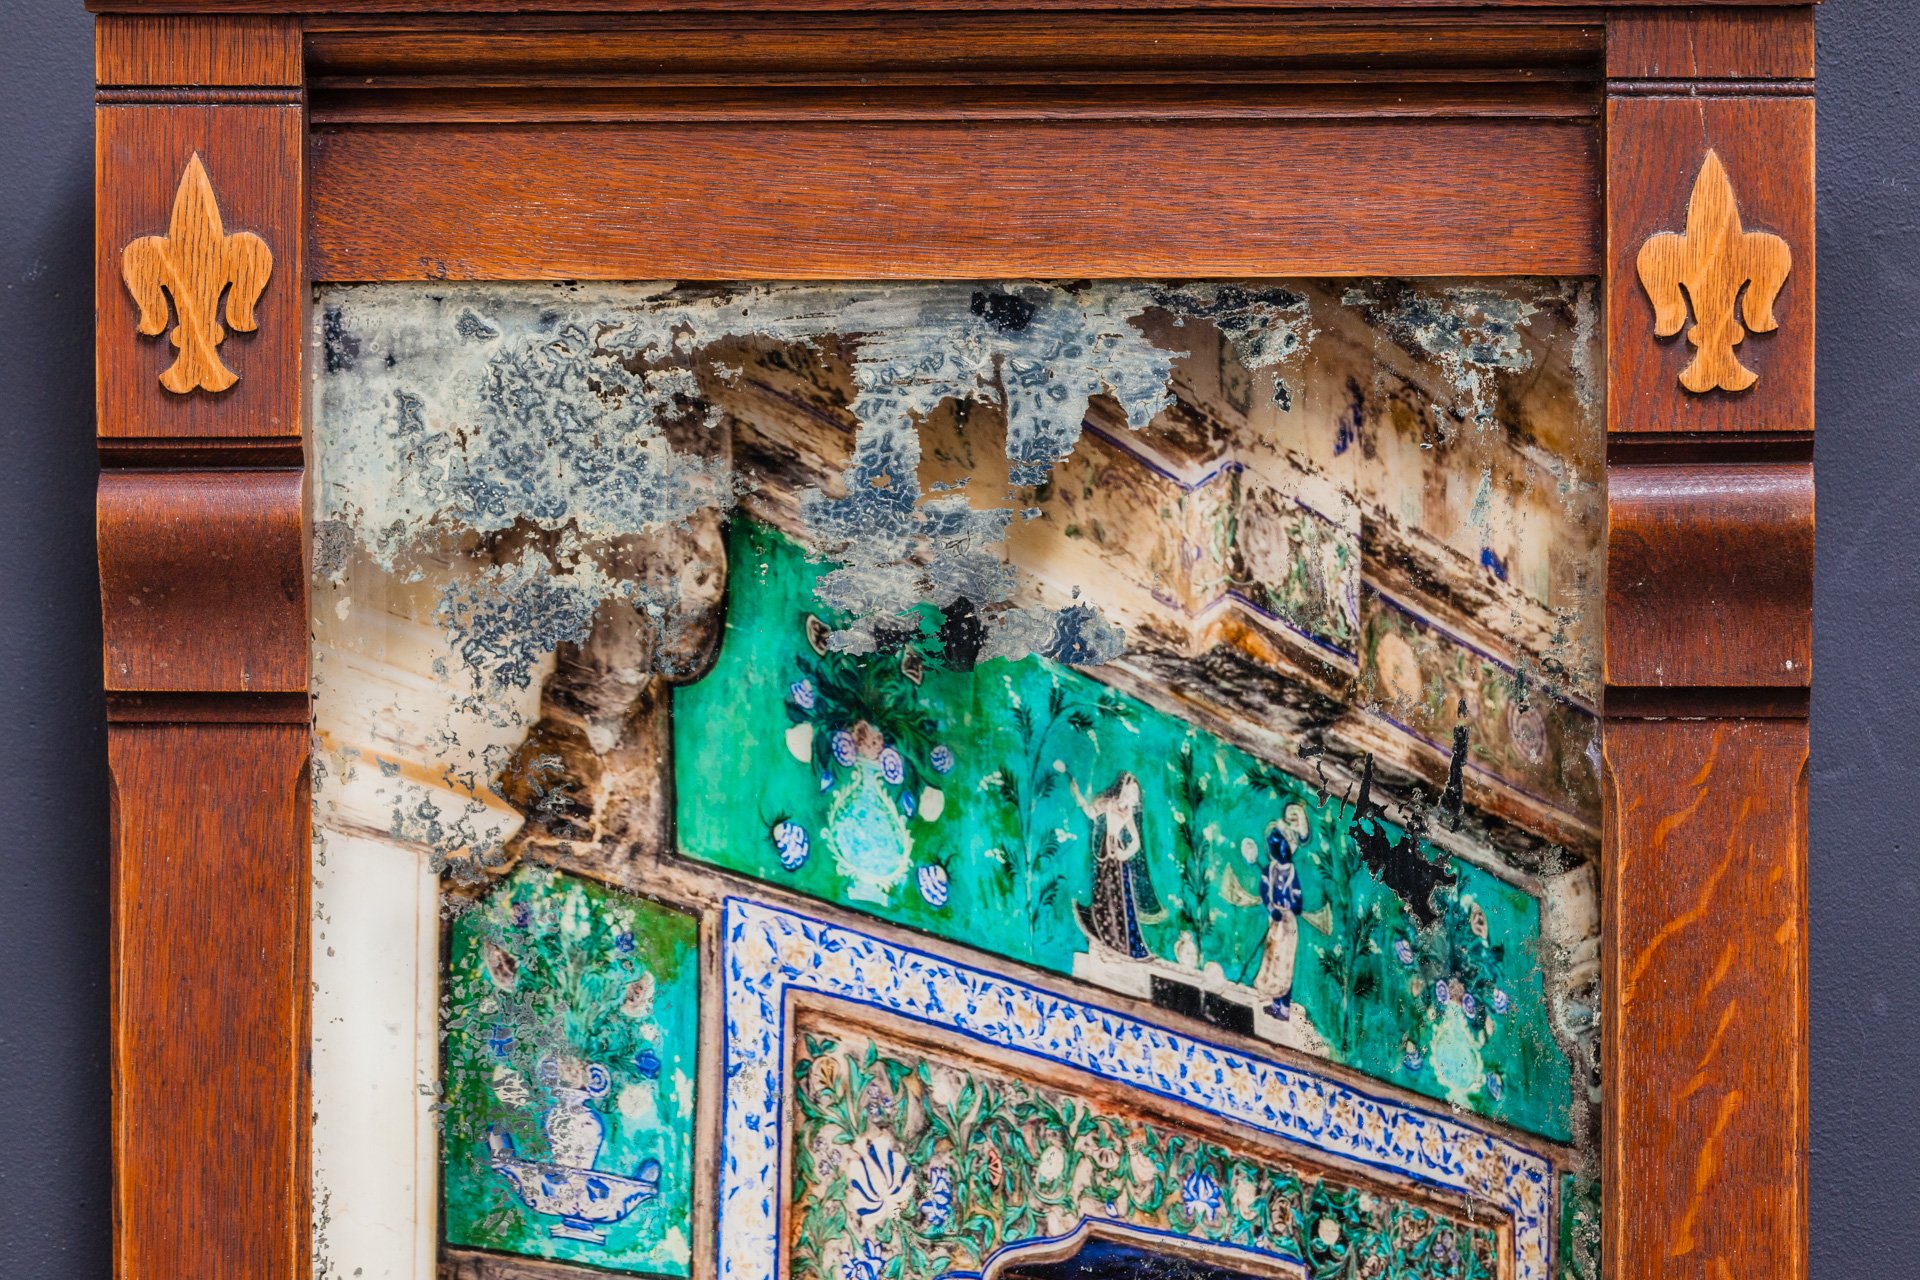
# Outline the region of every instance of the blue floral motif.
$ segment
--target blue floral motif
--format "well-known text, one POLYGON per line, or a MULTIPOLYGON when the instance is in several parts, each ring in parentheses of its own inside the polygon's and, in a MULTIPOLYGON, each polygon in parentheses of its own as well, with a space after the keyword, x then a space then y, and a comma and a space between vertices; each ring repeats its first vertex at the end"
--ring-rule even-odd
POLYGON ((890 745, 882 749, 879 755, 879 763, 883 777, 889 785, 899 786, 905 778, 905 762, 899 751, 890 745))
POLYGON ((888 1254, 873 1240, 866 1240, 842 1265, 842 1280, 881 1280, 890 1261, 888 1254))
POLYGON ((1196 1169, 1185 1179, 1182 1189, 1182 1200, 1188 1214, 1196 1219, 1203 1218, 1211 1221, 1218 1217, 1224 1205, 1222 1193, 1217 1181, 1204 1170, 1196 1169))
POLYGON ((634 952, 636 945, 632 932, 622 931, 614 936, 614 948, 617 953, 624 955, 628 955, 634 952))
POLYGON ((949 773, 953 769, 955 762, 954 753, 947 745, 936 745, 931 750, 929 757, 930 765, 935 772, 943 775, 949 773))
POLYGON ((951 1217, 953 1201, 953 1180, 950 1168, 945 1165, 934 1165, 927 1170, 926 1177, 927 1194, 920 1203, 920 1213, 929 1231, 937 1232, 945 1228, 951 1217))
POLYGON ((862 1220, 878 1217, 889 1217, 907 1191, 913 1173, 906 1160, 890 1146, 883 1147, 870 1142, 861 1153, 849 1178, 847 1203, 855 1216, 862 1220))
POLYGON ((917 873, 917 884, 922 897, 931 906, 938 908, 947 904, 950 890, 949 876, 945 868, 937 863, 921 867, 917 873))
POLYGON ((771 836, 776 848, 781 865, 788 871, 795 871, 806 862, 810 852, 810 838, 804 827, 790 819, 783 819, 772 827, 771 836))
POLYGON ((830 746, 833 757, 843 767, 852 766, 857 754, 857 748, 852 734, 845 729, 834 731, 830 739, 830 746))
POLYGON ((1496 988, 1492 993, 1490 1002, 1493 1013, 1499 1015, 1505 1014, 1510 1006, 1510 998, 1504 990, 1496 988))
POLYGON ((817 701, 817 693, 811 680, 804 678, 789 684, 789 696, 793 703, 803 710, 813 710, 817 701))
POLYGON ((899 799, 903 812, 910 817, 914 815, 916 808, 916 803, 911 792, 902 791, 899 799))
POLYGON ((1485 1079, 1485 1088, 1489 1096, 1497 1100, 1501 1097, 1504 1091, 1504 1085, 1500 1076, 1496 1073, 1489 1073, 1485 1079))
POLYGON ((1461 996, 1461 1011, 1469 1019, 1474 1018, 1478 1007, 1478 1002, 1472 992, 1468 991, 1461 996))
POLYGON ((1443 978, 1436 981, 1434 985, 1434 997, 1437 1004, 1443 1006, 1449 1005, 1451 998, 1451 985, 1448 979, 1443 978))
POLYGON ((1415 962, 1415 955, 1412 945, 1408 940, 1403 938, 1396 941, 1393 948, 1394 956, 1404 966, 1412 966, 1415 962))
POLYGON ((633 1063, 637 1071, 646 1079, 656 1079, 660 1073, 662 1062, 657 1052, 651 1048, 645 1048, 633 1058, 633 1063))

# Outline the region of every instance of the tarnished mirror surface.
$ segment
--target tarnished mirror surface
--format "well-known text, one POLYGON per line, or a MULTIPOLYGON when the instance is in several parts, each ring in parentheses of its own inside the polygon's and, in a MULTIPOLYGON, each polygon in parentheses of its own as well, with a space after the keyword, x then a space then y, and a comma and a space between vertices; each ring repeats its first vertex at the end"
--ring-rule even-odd
POLYGON ((314 310, 315 1063, 317 1254, 326 1277, 653 1275, 853 1280, 1132 1274, 1548 1280, 1595 1275, 1598 760, 1594 696, 1603 470, 1594 292, 1588 282, 1536 280, 356 287, 324 289, 314 310))

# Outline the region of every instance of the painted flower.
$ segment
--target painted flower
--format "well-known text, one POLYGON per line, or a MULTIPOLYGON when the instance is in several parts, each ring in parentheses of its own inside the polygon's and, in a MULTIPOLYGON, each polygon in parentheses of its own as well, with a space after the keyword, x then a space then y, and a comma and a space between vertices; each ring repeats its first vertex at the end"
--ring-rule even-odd
POLYGON ((1496 1014, 1504 1015, 1510 1007, 1510 998, 1503 989, 1496 988, 1492 993, 1490 1000, 1492 1011, 1496 1014))
POLYGON ((803 710, 814 710, 817 700, 817 693, 810 679, 803 678, 790 684, 788 692, 791 701, 803 710))
POLYGON ((948 901, 950 890, 949 876, 945 868, 936 863, 921 867, 917 873, 917 883, 920 894, 928 905, 937 908, 944 907, 948 901))
POLYGON ((943 775, 949 773, 953 769, 955 762, 955 755, 947 745, 936 745, 931 750, 929 757, 930 765, 935 772, 943 775))
POLYGON ((1504 1089, 1503 1081, 1497 1073, 1489 1073, 1486 1077, 1484 1082, 1486 1091, 1491 1098, 1498 1100, 1502 1097, 1504 1089))
POLYGON ((804 827, 794 820, 784 819, 772 826, 771 835, 782 867, 789 871, 796 871, 806 862, 810 853, 810 838, 804 827))
POLYGON ((935 1164, 926 1171, 926 1193, 919 1205, 920 1214, 928 1232, 937 1232, 943 1229, 951 1219, 953 1200, 953 1180, 950 1166, 943 1164, 935 1164))
POLYGON ((897 786, 904 780, 905 772, 904 760, 899 751, 890 745, 880 749, 878 757, 882 775, 889 784, 897 786))
POLYGON ((1418 1072, 1424 1064, 1424 1057, 1416 1046, 1410 1041, 1404 1042, 1402 1064, 1405 1070, 1412 1072, 1418 1072))
POLYGON ((636 944, 634 936, 630 931, 623 930, 615 934, 613 941, 615 952, 624 955, 631 954, 635 950, 636 944))
POLYGON ((830 748, 834 759, 843 766, 851 766, 857 754, 856 742, 852 734, 845 730, 837 730, 830 736, 830 748))
POLYGON ((1331 1247, 1339 1241, 1341 1234, 1341 1226, 1338 1220, 1330 1216, 1326 1216, 1319 1219, 1315 1227, 1315 1236, 1322 1245, 1331 1247))
POLYGON ((1474 1017, 1478 1008, 1478 1001, 1471 991, 1463 993, 1461 1000, 1461 1010, 1470 1019, 1474 1017))
POLYGON ((1444 1230, 1434 1235, 1431 1254, 1434 1260, 1443 1266, 1451 1265, 1457 1256, 1457 1246, 1455 1234, 1451 1231, 1444 1230))
POLYGON ((662 1067, 662 1062, 656 1051, 649 1047, 641 1050, 633 1059, 633 1065, 642 1077, 649 1079, 657 1079, 662 1067))
POLYGON ((903 812, 909 817, 914 816, 916 805, 913 795, 909 792, 902 792, 899 798, 899 802, 903 812))
POLYGON ((1195 1169, 1184 1181, 1182 1188, 1182 1202, 1188 1214, 1195 1219, 1203 1218, 1210 1222, 1218 1217, 1223 1207, 1224 1202, 1221 1190, 1214 1178, 1203 1169, 1195 1169))
POLYGON ((863 1227, 874 1226, 891 1219, 907 1201, 911 1193, 913 1177, 909 1164, 894 1148, 889 1138, 883 1136, 869 1141, 855 1162, 849 1176, 847 1202, 849 1209, 863 1227))
POLYGON ((494 1026, 489 1031, 486 1040, 488 1048, 496 1057, 505 1059, 515 1042, 515 1037, 509 1029, 503 1026, 494 1026))
POLYGON ((1410 942, 1404 938, 1395 942, 1393 949, 1394 955, 1404 967, 1414 965, 1415 959, 1413 948, 1410 942))
POLYGON ((841 1272, 843 1280, 881 1280, 891 1259, 887 1253, 874 1240, 864 1240, 842 1265, 841 1272))
POLYGON ((1444 978, 1437 981, 1434 986, 1434 997, 1437 1004, 1444 1006, 1449 1004, 1451 999, 1451 985, 1449 980, 1444 978))

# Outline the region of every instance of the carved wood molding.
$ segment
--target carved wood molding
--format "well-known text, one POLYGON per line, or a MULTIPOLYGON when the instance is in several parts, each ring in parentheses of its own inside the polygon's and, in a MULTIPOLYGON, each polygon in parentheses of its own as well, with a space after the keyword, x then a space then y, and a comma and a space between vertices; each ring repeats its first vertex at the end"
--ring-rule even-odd
POLYGON ((256 329, 254 308, 271 274, 273 257, 265 241, 251 232, 225 233, 214 191, 197 150, 190 158, 177 189, 166 234, 143 236, 127 245, 122 255, 122 277, 140 308, 139 333, 156 337, 167 329, 169 296, 177 322, 169 339, 179 355, 160 376, 161 385, 176 395, 196 390, 223 391, 239 379, 221 360, 217 349, 226 337, 218 316, 224 292, 226 324, 242 332, 256 329))
POLYGON ((726 41, 750 9, 777 40, 795 18, 767 0, 469 0, 457 15, 430 0, 234 0, 93 0, 104 11, 99 64, 98 416, 104 463, 133 470, 103 485, 102 559, 114 709, 116 1274, 128 1280, 195 1274, 308 1275, 306 668, 298 493, 305 294, 310 278, 586 275, 1282 274, 1285 270, 1605 273, 1612 472, 1607 730, 1608 1090, 1606 1273, 1617 1280, 1672 1274, 1790 1280, 1805 1274, 1805 662, 1810 609, 1813 298, 1811 11, 1801 6, 1560 10, 1466 4, 1443 21, 1509 33, 1545 85, 1454 83, 1452 104, 1421 95, 1426 62, 1407 68, 1399 124, 1352 71, 1380 53, 1353 13, 1322 6, 1320 31, 1246 16, 1258 48, 1212 32, 1226 3, 1185 5, 1196 43, 1149 114, 1123 73, 1154 35, 1111 36, 1091 107, 1051 88, 1119 8, 1159 23, 1169 7, 1100 0, 900 0, 913 13, 869 41, 821 18, 781 66, 807 72, 831 45, 852 61, 802 119, 726 41), (1737 177, 1740 208, 1791 247, 1758 380, 1737 394, 1681 386, 1678 350, 1656 342, 1637 260, 1708 149, 1737 177), (229 218, 272 239, 280 281, 262 294, 239 383, 214 396, 160 391, 122 271, 126 245, 160 222, 196 152, 214 159, 229 218), (963 85, 929 108, 912 76, 967 79, 948 65, 1009 11, 1042 9, 1002 45, 1034 55, 1011 107, 963 85), (364 83, 374 72, 496 55, 520 70, 431 93, 364 83), (302 55, 328 72, 309 199, 302 55), (623 80, 581 106, 573 82, 611 55, 651 96, 635 100, 623 80), (698 28, 704 6, 728 29, 696 48, 644 35, 668 20, 698 28), (1333 121, 1299 129, 1297 97, 1364 92, 1333 121), (647 131, 565 124, 566 109, 628 123, 642 111, 686 117, 647 131), (474 217, 538 195, 543 222, 474 217), (1588 122, 1597 56, 1608 78, 1604 128, 1588 122), (902 61, 892 96, 867 93, 862 77, 902 61), (1635 451, 1632 436, 1684 438, 1684 453, 1635 451), (656 56, 699 83, 655 89, 656 56), (609 54, 585 27, 635 24, 609 54), (558 90, 524 67, 561 56, 558 90), (952 22, 968 28, 943 44, 916 25, 952 22), (1792 447, 1761 459, 1754 441, 1769 433, 1792 447), (301 220, 312 213, 317 240, 310 271, 301 220))
POLYGON ((1602 1065, 1607 1105, 1602 1254, 1608 1280, 1687 1276, 1798 1280, 1806 1274, 1806 792, 1813 566, 1813 131, 1811 11, 1629 14, 1608 22, 1608 510, 1605 620, 1602 1065), (1685 233, 1673 234, 1675 194, 1691 182, 1685 233), (1755 369, 1745 368, 1733 348, 1757 332, 1755 369), (1655 338, 1686 328, 1690 359, 1655 338), (1773 234, 1744 230, 1740 209, 1773 234))
POLYGON ((1732 185, 1717 152, 1709 148, 1690 195, 1685 233, 1659 232, 1644 242, 1637 259, 1637 275, 1655 306, 1655 333, 1666 338, 1682 332, 1690 302, 1695 322, 1685 336, 1697 353, 1678 378, 1690 392, 1747 390, 1759 376, 1740 362, 1733 349, 1745 338, 1739 320, 1752 332, 1766 332, 1777 328, 1772 305, 1791 267, 1791 250, 1785 241, 1772 233, 1743 230, 1732 185))

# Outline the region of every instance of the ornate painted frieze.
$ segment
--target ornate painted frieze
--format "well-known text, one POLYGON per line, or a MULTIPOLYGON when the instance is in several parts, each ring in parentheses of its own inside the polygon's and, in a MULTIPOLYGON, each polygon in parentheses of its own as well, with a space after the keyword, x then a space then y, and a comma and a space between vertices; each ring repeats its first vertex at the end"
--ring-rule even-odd
POLYGON ((1389 1275, 1410 1280, 1491 1280, 1503 1272, 1503 1243, 1492 1216, 1296 1160, 1162 1116, 1152 1116, 1074 1091, 1072 1076, 1042 1083, 958 1054, 940 1056, 849 1024, 804 1019, 797 1024, 790 1115, 795 1227, 787 1266, 794 1279, 842 1276, 850 1267, 886 1272, 898 1258, 900 1274, 959 1277, 1004 1273, 1020 1259, 1077 1236, 1146 1237, 1210 1247, 1222 1264, 1258 1259, 1301 1268, 1310 1276, 1389 1275))
POLYGON ((694 1100, 698 1047, 698 926, 689 915, 543 868, 527 867, 459 916, 450 927, 443 1124, 446 1231, 448 1242, 584 1262, 599 1267, 677 1276, 690 1275, 694 1100))
POLYGON ((1261 1275, 1585 1280, 1593 1227, 1586 1163, 1597 1125, 1595 626, 1602 458, 1593 289, 1576 281, 363 286, 324 290, 314 310, 315 1153, 321 1275, 591 1273, 900 1280, 1027 1275, 1088 1245, 1227 1251, 1261 1275))
MULTIPOLYGON (((722 1280, 761 1275, 814 1205, 810 1199, 783 1195, 781 1144, 819 1138, 819 1122, 793 1119, 783 1067, 790 1055, 816 1073, 821 1045, 795 1044, 794 997, 802 993, 885 1011, 1081 1073, 1090 1079, 1194 1108, 1315 1154, 1404 1177, 1416 1184, 1473 1201, 1510 1233, 1515 1280, 1543 1280, 1552 1274, 1555 1186, 1551 1161, 1523 1146, 1457 1118, 1388 1100, 1307 1070, 1264 1059, 904 945, 748 900, 730 899, 722 922, 727 1092, 723 1115, 719 1234, 722 1280)), ((1139 1216, 1206 1241, 1232 1238, 1225 1197, 1237 1193, 1222 1149, 1164 1169, 1132 1165, 1104 1180, 1118 1215, 1119 1195, 1153 1197, 1164 1198, 1139 1216), (1163 1203, 1169 1193, 1182 1196, 1178 1210, 1163 1203), (1180 1170, 1178 1192, 1165 1174, 1180 1170)), ((931 1162, 917 1166, 893 1140, 842 1143, 841 1161, 858 1161, 848 1178, 847 1212, 896 1221, 909 1205, 944 1198, 931 1162)), ((814 1241, 804 1262, 815 1266, 833 1242, 845 1276, 978 1274, 950 1252, 951 1270, 932 1257, 921 1267, 900 1264, 903 1250, 930 1248, 926 1231, 882 1232, 872 1222, 835 1240, 814 1241)), ((1454 1235, 1444 1265, 1432 1258, 1442 1231, 1407 1214, 1398 1227, 1426 1243, 1399 1275, 1476 1275, 1479 1242, 1454 1235)), ((903 1076, 855 1101, 829 1089, 827 1097, 881 1113, 844 1122, 848 1131, 870 1133, 898 1104, 903 1076)), ((1026 1197, 1035 1239, 1062 1234, 1083 1216, 1078 1195, 1069 1205, 1049 1207, 1026 1197)), ((1046 1150, 1024 1151, 1019 1139, 1006 1135, 999 1159, 1022 1158, 1028 1181, 1051 1174, 1046 1150)), ((1253 1193, 1265 1192, 1264 1210, 1290 1212, 1292 1189, 1268 1171, 1253 1193)), ((1294 1236, 1276 1241, 1269 1226, 1263 1247, 1275 1252, 1293 1244, 1312 1255, 1313 1245, 1294 1236)), ((1392 1238, 1363 1240, 1359 1254, 1353 1264, 1369 1253, 1392 1257, 1392 1238)), ((1063 1099, 1058 1105, 1100 1130, 1091 1108, 1063 1099)), ((875 1045, 862 1068, 888 1078, 875 1045)), ((994 1087, 990 1074, 973 1078, 975 1098, 994 1087)), ((817 1167, 800 1157, 794 1177, 812 1178, 817 1167)), ((1251 1240, 1253 1206, 1248 1206, 1244 1234, 1251 1240)))
MULTIPOLYGON (((1569 1058, 1552 1033, 1541 969, 1541 905, 1536 897, 1459 858, 1424 920, 1370 871, 1358 846, 1353 804, 1073 669, 1037 657, 961 673, 825 648, 816 579, 830 571, 773 529, 735 521, 728 634, 711 673, 676 692, 674 726, 678 846, 692 857, 964 943, 991 936, 1003 955, 1310 1052, 1553 1137, 1569 1136, 1569 1058), (720 799, 700 782, 739 769, 756 778, 752 804, 720 799)), ((1388 840, 1405 839, 1404 827, 1380 821, 1388 840)))

